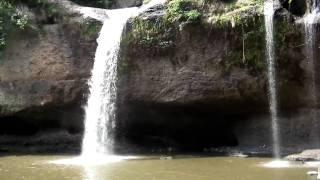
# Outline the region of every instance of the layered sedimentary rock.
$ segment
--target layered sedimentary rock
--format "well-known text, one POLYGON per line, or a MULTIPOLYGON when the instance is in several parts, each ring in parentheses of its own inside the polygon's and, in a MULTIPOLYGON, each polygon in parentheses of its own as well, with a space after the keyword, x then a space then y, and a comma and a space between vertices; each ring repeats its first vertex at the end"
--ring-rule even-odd
MULTIPOLYGON (((223 24, 218 24, 198 21, 190 23, 167 23, 163 21, 165 14, 164 7, 158 6, 134 19, 129 22, 124 33, 118 71, 118 100, 116 137, 119 151, 133 151, 142 147, 149 149, 164 148, 186 150, 200 150, 223 146, 244 147, 253 151, 270 152, 270 119, 268 103, 263 16, 259 13, 247 15, 245 22, 230 22, 223 24), (150 29, 149 23, 157 29, 150 29), (123 148, 127 145, 134 148, 123 148)), ((19 143, 26 147, 34 147, 40 145, 39 151, 64 151, 69 148, 79 152, 81 136, 83 129, 83 113, 82 106, 86 104, 87 82, 92 67, 96 44, 95 40, 99 27, 88 22, 80 23, 75 16, 67 21, 44 21, 39 31, 26 32, 14 34, 0 62, 0 134, 5 135, 0 140, 2 151, 18 150, 12 146, 19 143), (22 140, 15 140, 11 135, 23 136, 22 140), (50 146, 43 147, 48 138, 50 146)), ((319 108, 310 106, 309 86, 310 81, 308 65, 304 51, 304 32, 302 24, 294 24, 295 17, 284 9, 279 9, 276 14, 275 34, 277 58, 276 62, 281 134, 283 145, 289 151, 312 147, 315 134, 310 110, 319 108)))
MULTIPOLYGON (((159 8, 149 14, 144 14, 129 23, 127 33, 124 39, 119 71, 119 104, 118 125, 119 139, 133 144, 146 145, 153 147, 174 147, 193 150, 219 146, 237 146, 251 151, 270 152, 271 148, 271 122, 269 113, 266 70, 263 18, 259 14, 248 16, 245 23, 233 24, 223 24, 188 23, 175 27, 171 25, 160 28, 154 33, 154 29, 149 28, 148 23, 160 24, 164 21, 163 14, 159 8)), ((280 127, 283 152, 297 151, 307 147, 315 147, 315 136, 319 136, 312 119, 311 110, 319 108, 309 105, 312 97, 308 94, 310 81, 310 71, 304 50, 304 34, 303 25, 294 23, 296 17, 292 16, 287 10, 281 8, 277 10, 275 18, 276 60, 278 95, 280 107, 280 127)))
POLYGON ((82 106, 85 105, 87 92, 87 81, 90 76, 96 45, 96 38, 101 26, 99 22, 79 17, 65 17, 66 19, 60 19, 56 21, 49 21, 47 16, 45 15, 36 17, 33 21, 32 27, 24 30, 12 33, 7 48, 2 52, 2 56, 0 60, 0 134, 7 136, 18 136, 15 144, 9 143, 8 138, 1 138, 1 150, 6 151, 6 145, 15 145, 27 144, 33 138, 28 137, 26 141, 22 136, 33 136, 37 139, 35 135, 40 133, 42 138, 46 137, 43 132, 57 132, 57 135, 48 135, 57 138, 50 140, 43 140, 33 144, 38 144, 43 150, 51 147, 45 147, 48 143, 55 151, 61 141, 61 146, 70 145, 70 151, 79 150, 80 138, 83 127, 83 111, 82 106), (70 137, 65 135, 69 133, 70 137))

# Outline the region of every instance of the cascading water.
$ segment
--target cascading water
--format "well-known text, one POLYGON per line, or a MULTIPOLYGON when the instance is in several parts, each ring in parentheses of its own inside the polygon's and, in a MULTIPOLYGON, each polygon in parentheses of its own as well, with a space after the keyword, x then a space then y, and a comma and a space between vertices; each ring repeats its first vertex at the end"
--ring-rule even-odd
POLYGON ((277 92, 276 79, 275 62, 274 64, 275 59, 274 46, 273 24, 274 8, 274 4, 273 0, 267 0, 264 4, 265 27, 266 33, 266 56, 268 67, 268 74, 269 96, 269 100, 271 117, 272 129, 273 151, 274 157, 276 158, 280 158, 280 140, 278 119, 277 104, 277 92))
POLYGON ((318 103, 317 98, 316 76, 315 65, 315 38, 316 32, 315 23, 319 10, 316 1, 312 1, 314 2, 309 2, 309 11, 310 13, 304 18, 305 34, 305 42, 306 46, 305 50, 307 57, 308 61, 307 62, 307 67, 310 81, 308 89, 309 89, 309 93, 311 100, 310 102, 312 106, 311 114, 312 122, 314 125, 314 127, 312 131, 313 135, 312 136, 314 139, 314 144, 318 149, 320 144, 319 139, 319 132, 318 127, 319 129, 318 115, 316 109, 318 103))
POLYGON ((100 35, 97 41, 98 45, 95 56, 94 66, 91 73, 91 78, 89 83, 90 87, 90 93, 85 111, 86 115, 85 120, 85 131, 82 146, 82 156, 86 156, 96 154, 107 154, 111 153, 112 141, 110 128, 111 130, 114 125, 113 119, 115 118, 116 84, 117 78, 117 62, 118 54, 122 32, 125 24, 130 17, 137 13, 137 8, 128 8, 126 9, 112 10, 108 11, 108 18, 104 21, 103 26, 100 32, 100 35))
POLYGON ((107 11, 108 18, 104 22, 98 40, 98 45, 95 56, 94 66, 91 73, 92 76, 89 82, 90 92, 87 105, 85 111, 86 114, 85 119, 85 131, 82 146, 82 157, 88 157, 112 154, 112 149, 113 143, 112 132, 114 128, 115 112, 116 107, 115 105, 116 99, 117 65, 118 53, 120 46, 121 37, 125 24, 129 18, 137 15, 153 5, 159 4, 163 4, 165 0, 154 0, 140 8, 135 7, 122 9, 112 10, 107 11))

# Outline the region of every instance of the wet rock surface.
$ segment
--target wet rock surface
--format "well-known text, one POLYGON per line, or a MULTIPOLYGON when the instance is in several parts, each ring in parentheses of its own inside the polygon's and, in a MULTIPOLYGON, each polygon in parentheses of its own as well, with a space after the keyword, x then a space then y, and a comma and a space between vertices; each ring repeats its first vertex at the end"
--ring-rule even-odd
POLYGON ((293 161, 319 161, 320 159, 320 150, 318 149, 308 149, 310 150, 305 150, 300 153, 296 154, 289 155, 285 157, 285 159, 293 161))
POLYGON ((87 81, 90 76, 90 72, 92 67, 96 45, 97 31, 102 26, 97 22, 89 19, 85 20, 81 16, 77 17, 71 16, 64 20, 59 20, 51 24, 44 23, 38 18, 33 20, 33 26, 38 29, 26 29, 25 31, 13 33, 0 61, 0 141, 1 151, 17 151, 21 147, 21 151, 26 150, 30 147, 30 151, 37 151, 38 148, 45 152, 47 151, 65 152, 70 150, 63 147, 71 145, 70 151, 79 151, 81 139, 80 137, 83 130, 83 107, 86 102, 86 97, 88 89, 87 81), (65 131, 65 135, 50 136, 43 139, 45 132, 51 133, 65 131), (40 132, 42 140, 37 141, 40 132), (24 144, 30 144, 25 149, 24 144), (11 139, 13 143, 9 144, 11 139))
POLYGON ((79 154, 80 152, 81 142, 82 136, 79 134, 71 134, 65 131, 57 130, 58 131, 44 132, 40 132, 36 134, 30 136, 22 135, 0 135, 0 154, 12 153, 21 154, 30 154, 47 153, 51 153, 55 154, 59 153, 64 154, 62 153, 79 154))
MULTIPOLYGON (((236 152, 244 152, 250 154, 270 154, 272 149, 266 71, 264 56, 264 44, 263 17, 248 17, 248 24, 234 26, 228 25, 222 26, 197 23, 193 24, 173 25, 161 30, 161 39, 149 39, 129 41, 126 37, 135 27, 129 23, 124 34, 118 70, 119 74, 117 112, 115 135, 117 141, 116 150, 120 152, 155 151, 163 149, 167 151, 207 151, 222 146, 234 146, 236 152)), ((33 151, 64 151, 69 148, 73 152, 79 152, 84 115, 82 106, 85 105, 88 88, 87 83, 93 63, 97 33, 93 36, 84 33, 76 20, 65 23, 45 24, 42 33, 16 34, 0 62, 0 125, 0 151, 6 152, 22 150, 18 148, 27 146, 33 151)), ((314 123, 311 113, 316 107, 310 105, 309 86, 310 82, 309 71, 304 50, 303 26, 294 24, 293 19, 285 9, 277 11, 275 28, 277 57, 276 61, 278 90, 279 97, 282 147, 283 154, 314 147, 313 142, 318 133, 314 131, 314 123)), ((139 16, 144 21, 159 22, 165 14, 162 6, 152 8, 139 16)))
MULTIPOLYGON (((176 147, 183 149, 198 150, 218 146, 236 146, 248 153, 272 153, 271 128, 268 100, 266 68, 264 53, 264 41, 263 20, 258 17, 248 17, 248 23, 242 27, 237 26, 233 27, 227 25, 222 27, 217 25, 208 26, 201 24, 186 24, 175 29, 166 29, 161 33, 172 32, 170 49, 160 45, 163 39, 168 43, 168 39, 164 38, 149 46, 146 41, 132 40, 128 42, 124 41, 119 66, 119 76, 118 135, 119 141, 128 141, 135 145, 144 144, 153 147, 159 146, 176 147), (254 23, 249 22, 254 19, 254 23), (201 123, 201 127, 196 125, 201 123)), ((287 154, 307 148, 312 148, 316 137, 312 112, 319 107, 314 107, 309 103, 311 98, 308 94, 310 77, 306 56, 304 50, 304 31, 303 26, 294 24, 294 18, 284 9, 279 9, 276 14, 275 27, 277 80, 280 111, 279 117, 280 123, 282 154, 287 154)), ((142 23, 150 21, 155 23, 161 21, 161 16, 153 16, 154 12, 160 12, 158 9, 141 15, 142 23)), ((127 28, 127 34, 131 30, 135 33, 140 30, 129 24, 127 28)))

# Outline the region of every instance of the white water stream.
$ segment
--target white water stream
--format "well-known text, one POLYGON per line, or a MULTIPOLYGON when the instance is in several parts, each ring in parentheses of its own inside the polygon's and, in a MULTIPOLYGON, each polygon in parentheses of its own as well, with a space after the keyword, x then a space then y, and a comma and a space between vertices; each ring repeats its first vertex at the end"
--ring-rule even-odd
POLYGON ((280 138, 279 129, 277 99, 277 89, 276 78, 275 63, 274 40, 273 23, 274 9, 274 4, 273 0, 267 0, 264 4, 265 27, 266 33, 266 55, 268 67, 268 75, 269 99, 271 118, 272 130, 273 150, 273 154, 275 158, 280 158, 280 138))
POLYGON ((85 131, 82 146, 82 156, 89 156, 95 154, 107 154, 111 153, 112 146, 113 142, 111 137, 114 126, 115 111, 117 72, 117 62, 120 43, 123 28, 129 18, 137 14, 138 8, 128 8, 126 9, 112 10, 108 11, 108 18, 105 20, 98 39, 98 45, 95 56, 94 65, 91 74, 91 78, 89 82, 90 89, 90 93, 85 111, 86 116, 85 119, 85 131))
POLYGON ((319 10, 316 1, 312 1, 310 5, 309 4, 310 12, 304 19, 305 35, 305 50, 307 58, 307 65, 308 79, 310 79, 309 85, 308 90, 309 88, 309 94, 311 99, 310 104, 312 105, 311 116, 313 125, 314 123, 314 127, 312 130, 312 136, 314 145, 315 145, 318 149, 320 144, 319 140, 319 127, 320 127, 319 123, 318 114, 316 108, 318 103, 317 98, 316 75, 316 68, 315 70, 316 64, 315 60, 316 61, 315 57, 316 47, 315 41, 316 31, 315 23, 317 19, 319 10))
POLYGON ((105 19, 98 40, 97 39, 98 45, 95 56, 94 65, 91 74, 91 78, 89 82, 90 92, 85 110, 85 131, 82 146, 82 157, 89 157, 112 154, 113 143, 113 132, 115 125, 115 113, 116 107, 117 89, 116 85, 117 81, 117 64, 121 38, 124 26, 129 18, 136 16, 150 7, 157 4, 163 4, 165 0, 155 0, 139 8, 135 7, 122 9, 110 10, 105 11, 108 17, 105 19))

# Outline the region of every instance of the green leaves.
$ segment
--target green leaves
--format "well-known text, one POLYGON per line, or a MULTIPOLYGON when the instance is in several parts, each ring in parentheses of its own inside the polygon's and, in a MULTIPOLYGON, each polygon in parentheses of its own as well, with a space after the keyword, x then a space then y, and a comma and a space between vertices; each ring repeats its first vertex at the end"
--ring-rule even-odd
POLYGON ((6 47, 8 39, 10 33, 19 30, 24 30, 30 23, 29 17, 25 14, 18 8, 17 7, 18 4, 23 3, 22 2, 30 7, 42 6, 42 5, 46 3, 46 0, 1 0, 0 3, 0 51, 4 49, 6 47))
POLYGON ((154 21, 155 20, 145 20, 141 19, 138 17, 136 17, 133 22, 132 25, 132 30, 127 34, 123 40, 123 42, 127 43, 128 44, 134 44, 140 47, 142 47, 146 50, 156 48, 163 50, 165 50, 173 47, 174 46, 174 42, 173 41, 175 38, 175 31, 172 24, 169 23, 163 19, 162 18, 154 21))
POLYGON ((181 22, 194 23, 200 21, 202 14, 198 11, 193 3, 193 1, 189 0, 173 0, 168 3, 167 10, 166 8, 167 13, 166 17, 169 22, 181 22))
POLYGON ((4 48, 6 44, 6 41, 8 34, 9 31, 12 26, 15 25, 15 20, 14 18, 15 10, 12 5, 8 2, 4 1, 1 1, 0 4, 0 50, 4 48))

